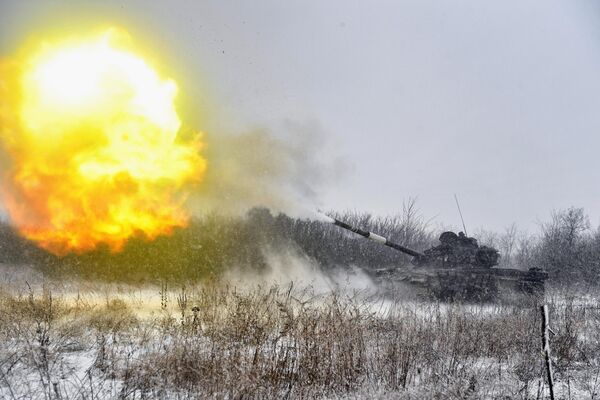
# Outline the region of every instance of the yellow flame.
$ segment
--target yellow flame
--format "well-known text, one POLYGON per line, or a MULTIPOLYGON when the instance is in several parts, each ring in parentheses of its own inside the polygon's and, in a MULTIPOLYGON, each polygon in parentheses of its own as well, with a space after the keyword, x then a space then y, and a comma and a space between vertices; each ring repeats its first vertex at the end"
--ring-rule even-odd
POLYGON ((2 196, 12 221, 23 235, 56 254, 94 249, 99 243, 107 243, 112 250, 119 250, 129 237, 141 232, 150 238, 169 233, 173 227, 184 226, 188 218, 183 205, 187 184, 201 181, 207 163, 199 154, 201 144, 198 137, 186 142, 178 138, 181 125, 175 106, 177 86, 173 80, 163 78, 140 56, 133 51, 125 33, 111 28, 98 36, 83 40, 48 44, 18 59, 0 64, 0 137, 11 160, 11 167, 2 184, 2 196))

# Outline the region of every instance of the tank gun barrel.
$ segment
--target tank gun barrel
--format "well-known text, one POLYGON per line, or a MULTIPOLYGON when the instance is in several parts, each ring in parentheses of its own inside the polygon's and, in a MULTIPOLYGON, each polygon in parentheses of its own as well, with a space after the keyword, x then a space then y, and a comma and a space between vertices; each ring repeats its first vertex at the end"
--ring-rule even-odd
POLYGON ((342 228, 348 230, 373 241, 377 242, 417 258, 422 258, 426 256, 424 254, 419 252, 396 243, 390 241, 386 238, 377 234, 354 227, 346 223, 331 217, 333 224, 342 228))

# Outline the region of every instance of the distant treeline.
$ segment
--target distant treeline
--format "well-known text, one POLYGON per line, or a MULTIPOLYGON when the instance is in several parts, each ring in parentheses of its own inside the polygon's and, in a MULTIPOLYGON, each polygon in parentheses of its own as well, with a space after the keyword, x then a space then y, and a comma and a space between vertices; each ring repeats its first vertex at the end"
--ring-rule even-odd
MULTIPOLYGON (((266 252, 292 249, 311 258, 324 269, 356 266, 371 269, 399 265, 409 262, 410 258, 399 252, 364 239, 325 222, 294 218, 281 214, 273 214, 267 209, 255 208, 242 217, 211 215, 193 219, 187 228, 177 230, 170 236, 148 241, 143 238, 133 238, 120 253, 113 253, 103 247, 89 253, 56 257, 38 248, 32 243, 19 237, 7 223, 0 225, 0 262, 33 265, 52 275, 66 275, 86 278, 138 282, 166 280, 181 282, 216 278, 229 267, 260 271, 268 268, 266 252)), ((474 235, 481 243, 497 247, 502 256, 500 266, 524 269, 535 267, 546 269, 555 283, 595 284, 600 276, 600 228, 592 229, 583 209, 570 208, 552 213, 550 221, 541 223, 539 234, 527 234, 519 231, 514 225, 499 233, 481 230, 474 235)), ((413 200, 403 206, 401 214, 388 217, 375 217, 367 213, 351 212, 331 214, 353 225, 372 231, 417 250, 422 250, 436 244, 439 230, 432 229, 417 211, 413 200)))
POLYGON ((542 268, 548 271, 552 281, 559 284, 573 284, 585 286, 600 286, 600 227, 592 227, 583 208, 573 207, 552 212, 550 219, 539 224, 539 231, 533 234, 520 231, 514 224, 499 233, 480 230, 478 234, 481 243, 491 245, 499 249, 502 256, 500 266, 511 268, 526 269, 532 267, 542 268))

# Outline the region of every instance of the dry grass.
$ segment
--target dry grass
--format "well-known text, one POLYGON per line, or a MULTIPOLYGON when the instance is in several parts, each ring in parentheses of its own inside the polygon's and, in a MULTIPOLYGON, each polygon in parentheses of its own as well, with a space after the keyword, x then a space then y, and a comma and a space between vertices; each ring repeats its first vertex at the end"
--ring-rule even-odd
MULTIPOLYGON (((339 292, 316 296, 309 289, 299 290, 288 287, 259 288, 243 291, 227 286, 213 286, 162 294, 160 305, 140 313, 140 304, 122 297, 108 295, 101 302, 86 300, 85 296, 57 296, 46 290, 18 295, 0 293, 0 399, 200 398, 244 399, 249 398, 423 398, 458 399, 470 398, 513 399, 543 398, 545 394, 540 349, 540 321, 536 304, 504 305, 468 305, 386 300, 339 292)), ((552 326, 556 334, 552 339, 558 392, 562 398, 597 398, 600 387, 600 304, 594 300, 583 301, 561 296, 550 299, 552 326)))

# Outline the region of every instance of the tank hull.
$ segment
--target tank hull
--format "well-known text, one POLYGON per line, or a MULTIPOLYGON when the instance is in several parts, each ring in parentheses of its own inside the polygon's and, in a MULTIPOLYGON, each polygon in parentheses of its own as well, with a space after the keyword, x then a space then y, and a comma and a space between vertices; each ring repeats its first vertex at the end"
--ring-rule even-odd
POLYGON ((417 289, 420 296, 435 300, 448 301, 493 302, 499 299, 503 294, 518 295, 539 298, 544 297, 544 283, 547 278, 547 272, 534 269, 526 271, 513 269, 499 268, 475 268, 467 266, 452 268, 432 268, 404 267, 390 268, 370 271, 369 274, 382 290, 389 294, 395 294, 404 284, 417 289))

